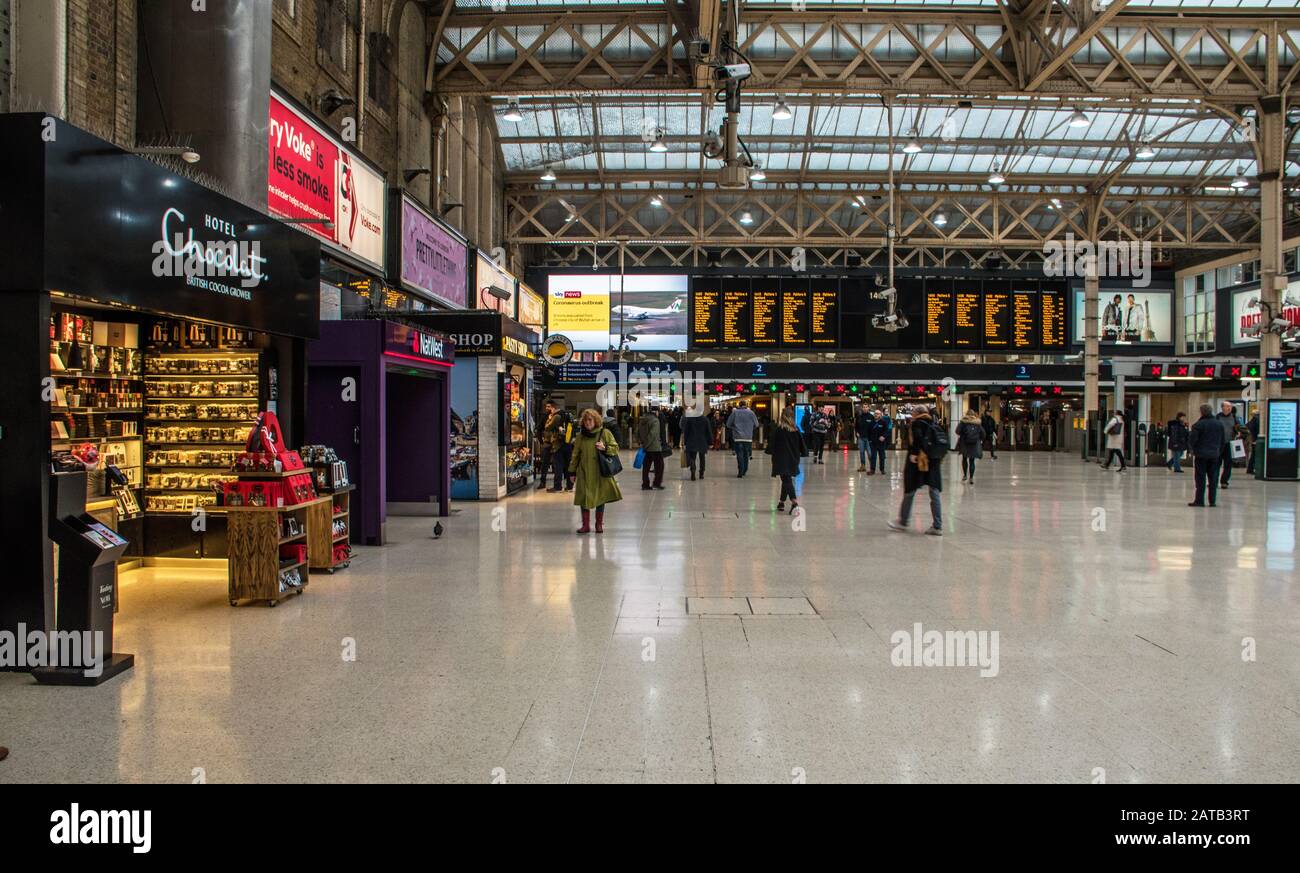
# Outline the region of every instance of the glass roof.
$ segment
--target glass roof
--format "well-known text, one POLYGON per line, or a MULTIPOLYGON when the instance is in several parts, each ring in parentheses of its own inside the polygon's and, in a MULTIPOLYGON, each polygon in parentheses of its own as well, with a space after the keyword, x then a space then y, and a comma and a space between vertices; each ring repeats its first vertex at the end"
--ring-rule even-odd
MULTIPOLYGON (((523 11, 544 7, 584 8, 589 7, 630 7, 663 6, 663 0, 455 0, 457 8, 500 12, 523 11)), ((1244 10, 1271 9, 1297 9, 1297 0, 1128 0, 1127 9, 1244 10)), ((876 8, 967 8, 974 7, 997 8, 997 0, 872 0, 870 6, 876 8)), ((863 0, 808 0, 809 7, 864 7, 863 0)), ((791 0, 746 0, 745 5, 751 8, 789 6, 791 0)))

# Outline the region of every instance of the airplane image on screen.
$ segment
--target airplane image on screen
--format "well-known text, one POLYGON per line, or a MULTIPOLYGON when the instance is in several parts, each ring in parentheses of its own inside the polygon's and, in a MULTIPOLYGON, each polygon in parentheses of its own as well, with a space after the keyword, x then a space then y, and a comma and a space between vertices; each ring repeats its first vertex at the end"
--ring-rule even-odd
POLYGON ((652 319, 670 317, 682 312, 685 298, 679 296, 668 306, 663 308, 647 307, 641 307, 633 305, 623 305, 612 307, 612 313, 616 316, 621 315, 627 319, 642 321, 652 319))

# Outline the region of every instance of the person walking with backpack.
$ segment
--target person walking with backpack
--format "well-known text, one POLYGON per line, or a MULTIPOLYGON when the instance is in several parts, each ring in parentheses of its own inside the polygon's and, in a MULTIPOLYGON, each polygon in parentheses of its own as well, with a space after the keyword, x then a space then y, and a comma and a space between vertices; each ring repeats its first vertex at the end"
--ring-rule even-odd
POLYGON ((909 452, 904 470, 904 493, 897 521, 890 521, 889 528, 903 532, 908 529, 915 494, 922 486, 929 487, 930 506, 932 517, 932 526, 924 532, 933 536, 942 536, 942 515, 941 498, 942 486, 941 463, 949 447, 948 434, 935 420, 929 409, 925 407, 916 407, 913 411, 909 426, 910 434, 909 452))
POLYGON ((791 515, 798 507, 797 496, 794 481, 800 474, 800 459, 808 454, 802 433, 796 427, 793 407, 787 406, 782 411, 777 427, 773 431, 769 445, 769 452, 772 458, 771 477, 780 477, 781 485, 779 498, 776 509, 779 513, 785 511, 785 501, 789 498, 791 515))
POLYGON ((758 418, 743 399, 727 418, 726 427, 730 433, 737 460, 738 468, 737 478, 742 478, 747 474, 752 453, 754 434, 758 426, 758 418))
POLYGON ((1119 461, 1119 472, 1126 472, 1127 467, 1124 456, 1124 441, 1125 419, 1123 411, 1117 409, 1108 421, 1105 427, 1105 444, 1107 455, 1105 462, 1101 468, 1109 471, 1112 459, 1117 457, 1119 461))
POLYGON ((608 504, 622 499, 615 476, 606 476, 602 474, 601 455, 617 459, 619 447, 610 429, 605 426, 600 412, 593 408, 582 411, 567 470, 576 475, 576 486, 574 490, 574 504, 581 509, 582 525, 575 533, 586 534, 591 532, 591 511, 595 509, 595 533, 603 533, 604 509, 608 504))
POLYGON ((1167 424, 1167 434, 1169 457, 1164 465, 1175 473, 1183 473, 1181 461, 1188 448, 1189 431, 1186 413, 1180 412, 1167 424))
POLYGON ((1209 501, 1208 506, 1216 506, 1219 481, 1219 466, 1222 462, 1225 439, 1224 427, 1214 414, 1212 405, 1204 404, 1200 407, 1201 417, 1191 428, 1188 440, 1194 459, 1195 496, 1189 507, 1204 507, 1207 485, 1209 501))
POLYGON ((637 440, 643 454, 643 460, 641 470, 641 490, 663 490, 664 462, 664 442, 663 421, 656 404, 651 404, 649 410, 641 414, 637 420, 636 431, 637 440), (654 475, 653 486, 650 478, 652 471, 654 475))
POLYGON ((975 484, 974 480, 976 461, 982 457, 982 446, 985 433, 982 423, 978 415, 973 411, 969 411, 961 420, 956 429, 956 433, 961 456, 963 483, 975 484))
POLYGON ((823 456, 830 427, 830 422, 826 414, 822 410, 814 409, 811 414, 810 428, 812 437, 813 464, 824 464, 823 456))

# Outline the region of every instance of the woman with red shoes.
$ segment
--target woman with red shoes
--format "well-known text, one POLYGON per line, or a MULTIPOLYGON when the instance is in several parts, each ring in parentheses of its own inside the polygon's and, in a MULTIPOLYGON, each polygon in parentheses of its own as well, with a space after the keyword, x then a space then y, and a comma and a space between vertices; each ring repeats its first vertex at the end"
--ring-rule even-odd
POLYGON ((582 411, 579 421, 579 432, 574 440, 568 471, 576 474, 574 504, 581 508, 582 525, 575 533, 582 534, 591 533, 591 511, 595 509, 595 533, 603 533, 604 510, 607 504, 621 500, 621 493, 615 478, 601 474, 600 454, 617 457, 619 447, 612 433, 604 424, 600 413, 593 408, 582 411))

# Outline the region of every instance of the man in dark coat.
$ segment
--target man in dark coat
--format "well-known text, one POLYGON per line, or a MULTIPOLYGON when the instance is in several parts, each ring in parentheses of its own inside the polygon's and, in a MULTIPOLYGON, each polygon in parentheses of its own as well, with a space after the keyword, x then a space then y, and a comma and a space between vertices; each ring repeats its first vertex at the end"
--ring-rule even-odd
POLYGON ((639 445, 644 451, 642 470, 642 490, 663 489, 664 463, 663 446, 664 442, 663 418, 657 407, 653 404, 648 411, 644 411, 637 419, 636 435, 639 445), (654 475, 653 486, 651 482, 652 471, 654 475))
POLYGON ((683 416, 681 424, 683 447, 690 468, 692 481, 697 479, 697 459, 698 461, 698 478, 704 478, 707 453, 713 441, 713 429, 709 419, 705 415, 689 412, 683 416))
POLYGON ((1184 472, 1181 465, 1182 456, 1187 452, 1189 430, 1184 413, 1179 412, 1175 418, 1169 422, 1167 430, 1168 438, 1168 448, 1170 456, 1165 465, 1176 473, 1184 472))
POLYGON ((1206 505, 1205 501, 1207 482, 1209 491, 1209 506, 1215 507, 1219 482, 1218 476, 1226 440, 1222 423, 1216 419, 1212 408, 1208 403, 1200 406, 1201 418, 1192 426, 1188 440, 1194 459, 1195 495, 1189 506, 1202 507, 1206 505))

